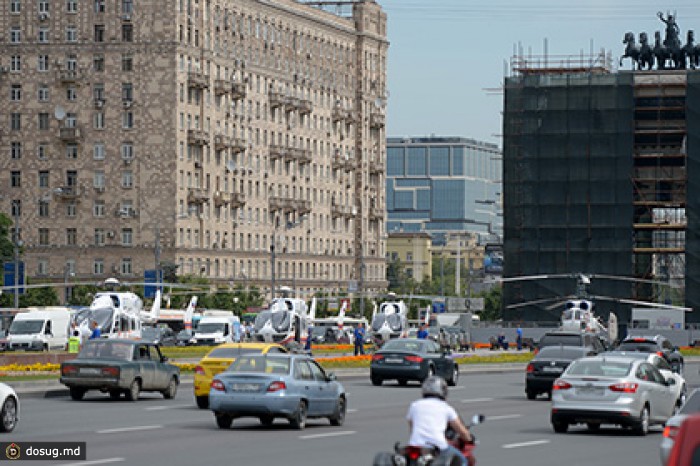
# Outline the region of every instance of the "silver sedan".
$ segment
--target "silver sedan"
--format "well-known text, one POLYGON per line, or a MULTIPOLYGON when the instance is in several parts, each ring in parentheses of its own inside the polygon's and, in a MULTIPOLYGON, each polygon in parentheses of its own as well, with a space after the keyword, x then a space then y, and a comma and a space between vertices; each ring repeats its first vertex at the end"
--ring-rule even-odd
POLYGON ((645 360, 635 358, 600 355, 575 360, 553 385, 551 415, 551 422, 555 433, 565 433, 570 425, 585 423, 591 431, 599 429, 601 424, 614 424, 630 428, 638 435, 645 435, 652 424, 663 424, 673 415, 677 400, 675 396, 675 379, 666 379, 659 370, 645 360))
POLYGON ((306 426, 307 418, 328 418, 333 426, 339 426, 343 424, 346 412, 346 394, 343 387, 332 374, 328 374, 311 358, 305 355, 251 355, 240 356, 227 370, 215 376, 212 382, 209 397, 209 405, 220 428, 229 428, 233 420, 240 417, 257 417, 263 425, 270 426, 278 417, 287 419, 293 428, 302 429, 306 426))

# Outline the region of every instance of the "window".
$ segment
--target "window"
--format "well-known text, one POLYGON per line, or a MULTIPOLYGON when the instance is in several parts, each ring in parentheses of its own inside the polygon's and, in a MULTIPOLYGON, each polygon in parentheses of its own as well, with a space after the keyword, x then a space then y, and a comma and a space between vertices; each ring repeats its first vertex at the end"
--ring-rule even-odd
POLYGON ((133 11, 133 0, 122 0, 122 13, 125 14, 131 14, 133 11))
POLYGON ((105 201, 101 200, 95 200, 93 207, 93 216, 96 217, 104 217, 106 212, 105 205, 105 201))
POLYGON ((129 258, 123 258, 122 257, 120 270, 121 274, 126 275, 131 275, 132 273, 132 260, 129 258))
POLYGON ((77 121, 77 114, 72 112, 68 112, 66 115, 65 123, 65 127, 72 128, 76 127, 77 121))
POLYGON ((21 216, 21 200, 13 200, 11 206, 12 204, 11 211, 11 215, 14 217, 21 216))
POLYGON ((12 55, 10 59, 10 71, 13 72, 20 72, 21 70, 21 56, 19 55, 12 55))
POLYGON ((104 42, 105 40, 105 26, 103 25, 95 25, 94 28, 94 41, 97 42, 104 42))
POLYGON ((101 275, 104 274, 104 260, 102 259, 95 259, 93 263, 93 273, 97 275, 101 275))
POLYGON ((96 129, 104 129, 105 125, 105 114, 102 112, 95 112, 93 116, 93 128, 96 129))
POLYGON ((69 228, 67 229, 66 230, 66 244, 72 246, 77 245, 77 229, 75 228, 69 228))
POLYGON ((122 125, 123 129, 132 129, 134 124, 133 112, 129 111, 125 111, 124 113, 123 111, 122 121, 122 125))
POLYGON ((105 0, 94 0, 94 9, 95 13, 104 13, 105 11, 105 0))
POLYGON ((41 102, 47 102, 49 99, 49 90, 48 86, 44 85, 40 85, 38 89, 38 100, 41 102))
POLYGON ((22 88, 21 84, 13 84, 11 85, 10 94, 10 100, 13 101, 19 101, 21 100, 22 88))
POLYGON ((123 160, 129 160, 133 159, 134 153, 133 148, 133 144, 129 142, 127 142, 122 144, 121 149, 121 156, 123 160))
POLYGON ((38 176, 38 184, 40 188, 48 188, 49 186, 49 171, 39 171, 38 176))
POLYGON ((48 260, 46 259, 39 259, 37 263, 37 274, 40 275, 47 275, 48 273, 48 260))
POLYGON ((122 71, 127 72, 133 71, 133 56, 130 54, 123 54, 122 57, 122 71))
POLYGON ((10 29, 10 43, 15 44, 17 44, 21 42, 21 29, 15 26, 10 29))
POLYGON ((100 170, 96 170, 94 173, 93 180, 93 186, 96 188, 100 188, 105 186, 105 175, 104 171, 100 170))
POLYGON ((104 143, 98 142, 100 143, 95 143, 93 147, 93 159, 96 160, 104 160, 105 158, 105 148, 104 143))
POLYGON ((122 245, 127 246, 129 246, 133 244, 133 230, 130 228, 124 228, 121 232, 121 241, 122 245))
POLYGON ((11 171, 10 178, 10 183, 11 187, 21 187, 21 172, 19 171, 11 171))
POLYGON ((37 147, 37 158, 40 160, 46 160, 48 157, 48 145, 45 143, 40 143, 37 147))
POLYGON ((39 209, 39 217, 49 217, 49 203, 48 201, 40 200, 38 205, 39 209))
POLYGON ((77 205, 75 201, 71 201, 66 204, 66 213, 67 217, 76 217, 77 213, 77 205))
POLYGON ((77 91, 76 87, 72 86, 70 86, 66 88, 66 97, 68 101, 76 101, 77 99, 77 91))
POLYGON ((49 230, 46 228, 39 228, 38 233, 38 241, 40 246, 46 246, 50 245, 49 238, 49 230))
POLYGON ((73 54, 69 54, 66 58, 66 66, 67 70, 72 71, 77 71, 77 55, 73 54))
POLYGON ((106 234, 104 229, 102 228, 95 228, 94 233, 94 245, 97 246, 103 246, 105 243, 106 234))
POLYGON ((38 11, 41 13, 49 13, 49 1, 47 0, 39 0, 38 5, 38 11))
POLYGON ((10 147, 11 159, 20 159, 22 150, 21 142, 16 141, 12 141, 10 147))
POLYGON ((37 70, 43 72, 48 71, 49 69, 49 59, 48 55, 39 55, 38 57, 37 70))
POLYGON ((77 42, 77 30, 75 26, 67 26, 66 29, 65 36, 65 40, 68 42, 77 42))
POLYGON ((16 131, 22 130, 21 129, 21 114, 19 113, 14 112, 10 114, 10 126, 11 130, 16 131))
POLYGON ((75 13, 77 12, 78 0, 67 0, 66 9, 68 13, 75 13))
POLYGON ((17 14, 21 12, 21 1, 19 0, 11 0, 10 3, 10 13, 15 14, 17 14))
POLYGON ((48 43, 49 41, 49 29, 43 27, 38 30, 38 42, 41 43, 48 43))
POLYGON ((66 158, 69 159, 77 159, 78 157, 78 148, 77 144, 71 143, 66 145, 66 158))
POLYGON ((128 170, 122 172, 121 181, 121 186, 124 188, 132 188, 133 186, 133 175, 132 171, 128 170))
POLYGON ((105 66, 105 62, 104 55, 99 54, 93 56, 93 65, 94 71, 99 72, 104 72, 105 66))
POLYGON ((122 100, 125 101, 132 101, 133 99, 133 84, 131 83, 122 83, 122 100))
POLYGON ((39 130, 49 130, 50 124, 49 114, 47 113, 39 113, 38 116, 38 124, 39 130))
POLYGON ((104 101, 105 97, 104 94, 105 92, 104 87, 104 83, 97 83, 93 84, 93 96, 96 101, 104 101))
POLYGON ((122 41, 125 42, 133 42, 133 26, 130 24, 123 24, 121 29, 122 33, 122 41))

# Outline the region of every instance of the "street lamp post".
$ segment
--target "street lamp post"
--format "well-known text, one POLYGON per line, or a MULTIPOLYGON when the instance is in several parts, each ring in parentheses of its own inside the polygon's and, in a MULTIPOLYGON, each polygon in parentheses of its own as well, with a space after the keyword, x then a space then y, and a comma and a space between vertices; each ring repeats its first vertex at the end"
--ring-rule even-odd
POLYGON ((274 299, 275 295, 275 287, 276 271, 275 266, 276 268, 275 260, 276 262, 275 246, 276 238, 276 234, 275 230, 273 230, 271 243, 270 247, 271 257, 271 298, 274 299))
POLYGON ((14 248, 14 305, 15 309, 19 308, 19 287, 20 249, 21 245, 20 234, 20 229, 19 225, 20 219, 19 205, 15 202, 14 217, 13 242, 14 248))

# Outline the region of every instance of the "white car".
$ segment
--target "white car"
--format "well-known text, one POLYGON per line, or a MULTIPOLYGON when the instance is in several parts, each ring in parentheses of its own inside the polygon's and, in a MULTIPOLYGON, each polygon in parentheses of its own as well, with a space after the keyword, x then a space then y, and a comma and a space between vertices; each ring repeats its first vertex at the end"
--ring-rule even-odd
POLYGON ((0 382, 0 400, 2 404, 2 407, 0 411, 0 432, 12 432, 16 426, 19 419, 19 414, 20 408, 19 399, 14 389, 8 385, 0 382))

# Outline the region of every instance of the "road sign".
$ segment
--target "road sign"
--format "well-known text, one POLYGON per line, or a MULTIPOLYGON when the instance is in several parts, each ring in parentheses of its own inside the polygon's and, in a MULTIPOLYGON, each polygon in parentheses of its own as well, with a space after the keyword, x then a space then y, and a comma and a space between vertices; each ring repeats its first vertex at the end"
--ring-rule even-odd
MULTIPOLYGON (((15 262, 5 262, 3 269, 3 286, 8 287, 15 287, 15 262)), ((19 290, 19 294, 24 294, 26 290, 23 286, 25 283, 25 271, 24 262, 19 261, 19 274, 17 284, 21 286, 18 290, 19 290)), ((7 289, 3 292, 15 294, 14 288, 7 289)))
MULTIPOLYGON (((144 283, 162 283, 162 271, 156 269, 144 270, 144 283)), ((144 297, 154 299, 157 291, 160 287, 152 285, 144 285, 144 297)))
POLYGON ((358 282, 355 280, 352 280, 348 281, 348 292, 350 293, 354 293, 358 291, 358 282))

